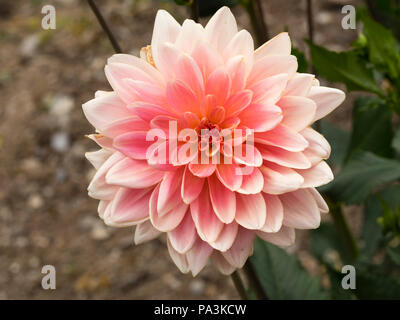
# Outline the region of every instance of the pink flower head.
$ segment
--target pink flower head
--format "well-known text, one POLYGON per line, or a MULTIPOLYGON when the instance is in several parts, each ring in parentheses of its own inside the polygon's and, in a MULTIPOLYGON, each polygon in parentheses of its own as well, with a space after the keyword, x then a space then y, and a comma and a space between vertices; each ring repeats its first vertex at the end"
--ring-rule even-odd
POLYGON ((295 229, 313 229, 320 225, 320 212, 328 212, 328 207, 315 188, 331 181, 334 176, 324 160, 330 156, 330 146, 323 136, 311 128, 312 123, 328 114, 344 100, 344 93, 340 90, 324 87, 311 74, 297 73, 297 60, 291 53, 291 43, 287 33, 281 33, 254 51, 253 38, 246 30, 238 31, 235 19, 228 7, 222 7, 204 27, 189 19, 180 25, 164 10, 157 12, 151 45, 141 50, 141 58, 124 54, 117 54, 108 59, 105 73, 113 91, 96 93, 95 98, 83 105, 84 114, 99 133, 89 136, 100 145, 101 150, 85 154, 97 171, 88 188, 90 197, 100 200, 98 211, 105 223, 112 226, 136 226, 134 241, 138 244, 152 239, 166 232, 169 252, 173 260, 181 271, 197 275, 211 258, 221 272, 228 274, 241 267, 252 253, 254 235, 282 247, 294 243, 295 229), (198 143, 194 154, 187 152, 195 143, 176 137, 185 131, 194 133, 198 143), (156 139, 149 139, 149 132, 155 132, 156 139), (207 164, 199 158, 206 153, 207 164), (252 156, 235 153, 237 149, 252 156))

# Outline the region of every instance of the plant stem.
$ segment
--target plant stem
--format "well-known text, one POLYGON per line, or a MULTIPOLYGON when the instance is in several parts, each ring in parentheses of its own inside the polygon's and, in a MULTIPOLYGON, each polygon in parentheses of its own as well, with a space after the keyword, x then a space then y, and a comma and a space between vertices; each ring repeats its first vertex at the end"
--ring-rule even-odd
POLYGON ((314 36, 314 28, 313 17, 312 0, 307 0, 307 14, 308 32, 308 37, 311 42, 313 42, 314 36))
POLYGON ((246 264, 244 265, 243 269, 248 279, 249 283, 255 294, 258 300, 268 300, 268 297, 263 288, 257 276, 253 266, 250 260, 247 260, 246 264))
POLYGON ((249 15, 252 26, 258 45, 260 45, 267 41, 269 37, 267 25, 264 18, 260 0, 245 0, 241 2, 245 8, 249 15))
POLYGON ((199 5, 198 0, 192 0, 191 9, 191 18, 196 22, 198 22, 199 18, 199 5))
POLYGON ((247 300, 249 299, 247 295, 246 290, 244 286, 241 278, 237 270, 235 272, 231 274, 231 278, 242 300, 247 300))
POLYGON ((94 13, 102 28, 106 33, 116 53, 122 53, 122 50, 113 34, 109 28, 105 20, 94 1, 95 0, 87 0, 89 5, 94 13))
POLYGON ((338 203, 330 202, 330 210, 336 229, 338 232, 345 245, 345 249, 349 258, 349 262, 354 262, 357 258, 359 254, 359 249, 356 241, 349 227, 345 218, 340 204, 338 203))

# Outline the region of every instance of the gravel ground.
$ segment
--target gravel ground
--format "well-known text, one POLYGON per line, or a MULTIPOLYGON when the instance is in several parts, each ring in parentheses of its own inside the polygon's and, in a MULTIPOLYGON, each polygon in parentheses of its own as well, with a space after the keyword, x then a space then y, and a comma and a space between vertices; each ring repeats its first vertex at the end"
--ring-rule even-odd
MULTIPOLYGON (((84 152, 97 147, 83 135, 93 131, 81 112, 81 104, 91 98, 97 89, 109 90, 103 71, 106 58, 113 53, 112 49, 85 1, 71 0, 47 1, 34 0, 24 1, 3 0, 0 5, 0 258, 0 299, 238 299, 230 279, 217 273, 214 268, 208 267, 196 278, 180 273, 169 258, 163 238, 138 246, 133 246, 133 233, 131 228, 116 229, 105 226, 96 214, 97 202, 87 196, 86 188, 94 172, 84 157, 84 152), (57 30, 41 30, 41 9, 44 4, 53 4, 56 8, 57 30), (54 265, 57 271, 57 290, 42 290, 41 285, 43 265, 54 265)), ((172 3, 143 0, 107 1, 98 0, 99 6, 112 27, 124 51, 138 54, 139 50, 150 42, 153 22, 157 8, 165 8, 173 12, 179 21, 183 21, 188 12, 172 3)), ((281 32, 287 26, 295 44, 304 50, 303 40, 306 36, 305 1, 289 0, 265 0, 264 5, 265 16, 272 35, 281 32)), ((360 1, 315 1, 316 42, 334 49, 343 49, 356 35, 356 31, 340 29, 341 6, 360 1)), ((306 268, 318 274, 318 267, 306 252, 307 234, 301 233, 296 247, 289 249, 297 252, 306 268)), ((348 103, 333 115, 329 120, 347 127, 350 116, 348 103)), ((234 10, 241 27, 249 28, 248 18, 240 7, 234 10)))

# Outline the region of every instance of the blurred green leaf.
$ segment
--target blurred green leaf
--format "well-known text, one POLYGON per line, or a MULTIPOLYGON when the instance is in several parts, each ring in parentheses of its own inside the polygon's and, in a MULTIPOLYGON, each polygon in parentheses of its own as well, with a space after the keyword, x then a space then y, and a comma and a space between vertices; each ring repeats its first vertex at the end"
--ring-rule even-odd
POLYGON ((399 155, 400 153, 400 128, 398 128, 396 132, 392 142, 392 146, 399 155))
POLYGON ((400 55, 398 49, 399 44, 393 35, 392 32, 373 20, 365 10, 359 10, 358 15, 363 23, 363 30, 364 34, 367 39, 367 45, 369 53, 369 60, 380 69, 387 72, 391 78, 395 79, 399 77, 400 69, 400 55))
POLYGON ((324 263, 330 282, 330 293, 331 299, 336 300, 349 300, 353 299, 353 290, 352 290, 346 289, 348 290, 343 289, 342 285, 341 284, 342 280, 345 275, 343 274, 339 271, 334 268, 333 267, 330 263, 324 263))
POLYGON ((257 274, 262 284, 270 299, 326 299, 328 296, 320 287, 318 278, 310 276, 303 268, 295 256, 289 254, 282 249, 276 246, 257 238, 255 242, 254 255, 250 258, 253 264, 257 274))
POLYGON ((326 187, 335 200, 339 200, 349 204, 358 204, 364 201, 373 190, 375 188, 384 184, 400 178, 400 161, 383 158, 369 152, 356 152, 346 164, 341 171, 331 183, 326 187))
POLYGON ((305 56, 303 52, 302 52, 298 49, 294 47, 292 47, 292 49, 291 53, 295 56, 297 57, 298 65, 298 69, 297 71, 301 73, 306 73, 308 69, 308 63, 305 56))
POLYGON ((361 235, 361 238, 363 242, 363 248, 362 252, 364 256, 370 257, 375 253, 383 239, 381 227, 378 223, 378 218, 382 217, 383 213, 382 207, 379 198, 386 202, 390 207, 395 208, 400 204, 400 185, 393 185, 380 192, 376 195, 371 195, 365 203, 364 208, 364 218, 361 235))
POLYGON ((312 63, 319 74, 328 80, 334 82, 340 82, 344 83, 349 91, 353 91, 358 90, 371 92, 379 95, 383 95, 383 92, 375 82, 372 70, 368 68, 366 62, 360 59, 356 51, 337 52, 331 51, 307 41, 311 51, 312 63))
POLYGON ((395 248, 388 247, 387 250, 388 255, 389 255, 393 262, 397 264, 398 265, 400 265, 400 246, 398 246, 395 248))
POLYGON ((336 251, 340 257, 345 260, 347 256, 346 255, 346 251, 342 241, 339 237, 337 231, 332 223, 322 223, 319 228, 311 231, 311 251, 313 255, 323 262, 328 262, 329 258, 328 254, 333 251, 336 251))
POLYGON ((350 135, 349 133, 330 123, 323 120, 320 121, 321 129, 321 133, 327 140, 331 146, 331 153, 330 157, 328 161, 332 163, 337 166, 341 166, 345 158, 348 149, 348 145, 350 140, 350 135))
POLYGON ((391 123, 392 114, 391 110, 381 99, 373 97, 360 97, 355 100, 353 111, 353 128, 348 152, 346 158, 349 159, 356 152, 361 150, 370 151, 380 156, 387 157, 393 157, 393 150, 391 146, 393 136, 392 121, 391 123))
POLYGON ((381 266, 372 264, 365 263, 361 263, 356 266, 356 290, 353 291, 359 299, 400 299, 400 278, 393 276, 382 270, 381 266))

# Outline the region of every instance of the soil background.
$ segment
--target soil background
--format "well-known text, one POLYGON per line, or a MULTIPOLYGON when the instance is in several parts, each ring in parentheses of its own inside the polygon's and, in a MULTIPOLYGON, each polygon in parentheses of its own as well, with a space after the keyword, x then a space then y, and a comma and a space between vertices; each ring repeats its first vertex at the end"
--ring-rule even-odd
MULTIPOLYGON (((103 71, 107 57, 113 54, 113 50, 86 2, 77 0, 0 0, 0 299, 239 299, 230 279, 218 273, 213 267, 209 266, 197 278, 181 274, 170 259, 163 238, 138 246, 133 245, 133 228, 109 228, 97 217, 97 201, 89 198, 86 189, 94 171, 84 156, 84 152, 97 149, 95 144, 83 136, 94 131, 82 113, 81 105, 93 97, 95 90, 109 90, 103 71), (56 7, 56 30, 41 29, 42 7, 50 3, 56 7), (44 290, 41 286, 43 265, 53 265, 56 269, 57 290, 44 290)), ((118 1, 96 0, 124 51, 138 56, 140 48, 150 43, 154 19, 158 8, 168 9, 181 23, 188 15, 188 10, 169 1, 131 0, 118 1)), ((345 50, 357 35, 357 30, 343 30, 341 26, 341 8, 347 4, 357 5, 362 1, 314 0, 315 43, 337 50, 345 50)), ((262 5, 271 36, 288 29, 296 48, 306 50, 303 39, 307 37, 306 0, 263 0, 262 5)), ((307 232, 299 232, 297 244, 287 250, 296 252, 305 267, 313 273, 320 273, 319 267, 307 252, 307 232)), ((328 120, 343 127, 350 126, 352 95, 328 120)), ((233 9, 240 28, 251 29, 247 14, 240 6, 233 9)), ((350 209, 352 227, 357 228, 356 210, 350 209)))

